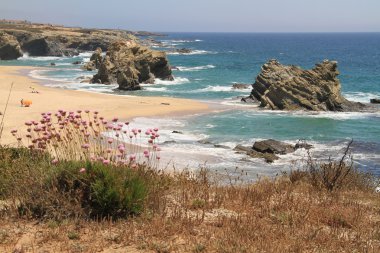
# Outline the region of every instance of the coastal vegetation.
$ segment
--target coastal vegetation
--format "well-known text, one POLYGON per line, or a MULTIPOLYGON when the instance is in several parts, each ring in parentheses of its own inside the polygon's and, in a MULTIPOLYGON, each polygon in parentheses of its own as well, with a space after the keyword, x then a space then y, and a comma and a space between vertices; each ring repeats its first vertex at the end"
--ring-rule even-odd
POLYGON ((26 132, 22 128, 11 130, 21 147, 0 146, 0 184, 1 212, 0 248, 5 252, 29 252, 54 250, 76 252, 287 252, 306 252, 310 251, 331 252, 375 252, 380 249, 380 232, 378 225, 380 218, 380 206, 379 197, 375 190, 377 178, 357 170, 352 165, 349 145, 339 159, 321 163, 309 156, 302 168, 273 178, 260 178, 254 182, 246 179, 242 170, 239 176, 217 174, 202 167, 196 170, 164 171, 157 168, 159 148, 153 141, 159 137, 159 129, 142 130, 130 128, 128 122, 120 123, 117 118, 107 121, 96 112, 84 111, 68 112, 61 110, 56 113, 43 113, 39 121, 25 122, 26 132), (125 144, 103 136, 100 131, 127 137, 125 144), (136 153, 142 153, 142 157, 136 158, 136 153), (150 150, 143 150, 146 143, 150 150))
MULTIPOLYGON (((307 155, 295 162, 294 168, 272 177, 255 177, 236 167, 235 171, 213 171, 205 165, 200 167, 164 169, 160 143, 161 129, 151 126, 136 128, 127 121, 120 121, 118 117, 107 118, 94 108, 107 110, 107 116, 117 113, 123 118, 168 114, 170 112, 197 112, 195 108, 206 110, 207 106, 187 100, 181 101, 175 99, 113 96, 50 89, 40 86, 37 93, 25 81, 20 81, 5 94, 5 108, 0 114, 0 252, 376 252, 380 251, 380 217, 379 178, 356 167, 351 151, 354 140, 350 141, 337 157, 313 157, 310 150, 316 146, 299 140, 296 144, 271 139, 261 140, 260 133, 255 135, 253 144, 245 142, 233 148, 205 140, 195 141, 235 154, 243 154, 255 173, 257 157, 273 164, 281 156, 303 149, 307 155), (19 107, 19 96, 24 102, 24 96, 33 96, 33 104, 28 107, 19 107), (72 109, 60 109, 59 99, 72 109), (35 118, 41 108, 51 108, 35 118), (1 139, 6 129, 6 143, 1 139), (5 124, 10 117, 13 122, 5 124)), ((175 80, 171 71, 187 68, 170 66, 166 53, 150 49, 134 36, 150 34, 117 30, 72 28, 50 25, 0 21, 0 60, 17 59, 27 52, 32 56, 72 56, 96 50, 85 64, 84 57, 62 63, 84 72, 97 70, 84 80, 96 85, 118 83, 118 92, 139 90, 149 84, 155 84, 156 78, 169 82, 175 80)), ((271 60, 261 67, 249 97, 239 96, 236 100, 260 105, 259 110, 363 112, 375 108, 364 104, 350 101, 342 96, 336 61, 325 61, 308 70, 271 60)), ((259 124, 259 128, 290 130, 285 125, 271 126, 271 122, 259 124)), ((192 50, 171 48, 167 53, 190 54, 192 50)), ((230 89, 250 89, 251 85, 235 83, 230 89)), ((169 132, 184 136, 182 129, 171 129, 169 132)), ((246 127, 226 122, 238 131, 246 127)), ((49 62, 49 68, 55 69, 60 62, 49 62)), ((191 66, 193 70, 202 70, 206 66, 191 66)), ((311 122, 302 126, 312 129, 315 121, 311 122)), ((371 149, 371 142, 365 142, 366 148, 371 149)), ((326 130, 329 125, 316 125, 326 130)))

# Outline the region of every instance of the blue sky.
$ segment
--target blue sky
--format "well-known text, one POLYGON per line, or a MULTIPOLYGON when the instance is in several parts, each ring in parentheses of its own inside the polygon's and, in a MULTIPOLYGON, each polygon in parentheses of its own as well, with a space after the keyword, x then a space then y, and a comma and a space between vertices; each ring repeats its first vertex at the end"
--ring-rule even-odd
POLYGON ((93 0, 0 0, 0 18, 13 19, 24 19, 39 22, 46 22, 74 26, 105 28, 118 28, 134 30, 160 31, 207 32, 380 32, 380 0, 185 0, 137 0, 133 1, 125 0, 109 0, 105 1, 93 0))

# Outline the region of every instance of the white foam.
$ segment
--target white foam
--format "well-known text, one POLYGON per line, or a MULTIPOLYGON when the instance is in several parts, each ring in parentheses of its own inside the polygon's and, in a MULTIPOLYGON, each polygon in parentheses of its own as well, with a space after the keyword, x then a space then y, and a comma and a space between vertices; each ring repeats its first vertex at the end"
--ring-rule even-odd
POLYGON ((188 53, 172 52, 167 52, 168 55, 195 55, 212 54, 216 54, 218 53, 213 51, 199 50, 194 50, 188 53))
POLYGON ((93 51, 89 51, 87 52, 82 52, 81 54, 80 52, 78 56, 81 57, 91 57, 93 53, 93 51))
POLYGON ((380 117, 380 112, 315 112, 301 111, 297 111, 295 112, 288 112, 294 116, 304 117, 321 118, 327 118, 337 120, 361 119, 362 119, 370 117, 380 117))
MULTIPOLYGON (((186 83, 190 82, 189 79, 181 77, 175 77, 173 81, 166 80, 156 79, 154 84, 161 85, 177 85, 186 83)), ((145 86, 149 86, 147 85, 142 85, 145 86)))
POLYGON ((344 92, 343 94, 345 98, 346 98, 351 101, 359 102, 364 103, 369 103, 370 101, 370 99, 376 98, 380 98, 380 92, 372 92, 374 93, 366 92, 344 92))
POLYGON ((36 57, 34 56, 30 56, 26 53, 24 53, 22 57, 18 58, 18 60, 25 61, 25 60, 32 61, 51 61, 67 59, 67 57, 63 57, 47 56, 36 57))
POLYGON ((146 87, 145 89, 149 91, 153 91, 160 92, 166 91, 168 89, 165 87, 159 87, 161 88, 153 87, 146 87))
POLYGON ((56 66, 71 66, 74 64, 70 63, 56 63, 56 66))
POLYGON ((178 71, 199 71, 208 69, 212 69, 216 67, 217 66, 211 65, 207 65, 203 66, 189 67, 180 66, 176 67, 180 70, 178 71))
POLYGON ((223 86, 217 85, 215 86, 208 86, 205 88, 197 90, 197 92, 231 92, 244 92, 251 91, 251 88, 243 89, 235 89, 231 86, 223 86))

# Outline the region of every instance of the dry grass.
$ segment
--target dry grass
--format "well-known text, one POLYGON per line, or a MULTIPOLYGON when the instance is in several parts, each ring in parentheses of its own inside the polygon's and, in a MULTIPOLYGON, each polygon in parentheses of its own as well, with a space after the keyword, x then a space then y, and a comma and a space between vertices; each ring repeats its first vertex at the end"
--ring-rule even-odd
MULTIPOLYGON (((298 171, 273 179, 262 179, 255 183, 223 185, 204 169, 195 173, 185 172, 169 175, 153 171, 150 176, 154 177, 149 189, 149 193, 144 203, 144 210, 139 216, 131 216, 113 221, 108 219, 98 220, 90 220, 84 217, 52 218, 43 218, 37 219, 21 215, 7 205, 7 199, 4 199, 0 224, 0 252, 11 252, 18 248, 22 252, 380 252, 380 201, 379 196, 373 189, 374 178, 352 169, 341 182, 341 186, 331 190, 316 182, 310 171, 298 171)), ((41 192, 34 195, 38 198, 49 192, 41 192)), ((322 164, 313 169, 322 171, 322 164)))

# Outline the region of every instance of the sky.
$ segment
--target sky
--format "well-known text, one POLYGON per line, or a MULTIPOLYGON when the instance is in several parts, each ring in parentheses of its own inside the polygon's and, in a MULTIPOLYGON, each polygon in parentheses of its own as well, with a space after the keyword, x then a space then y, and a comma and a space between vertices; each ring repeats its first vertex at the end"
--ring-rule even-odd
POLYGON ((35 22, 59 24, 70 26, 78 26, 90 28, 117 28, 137 31, 176 32, 380 32, 380 0, 185 0, 101 0, 0 0, 0 19, 21 19, 35 22))

